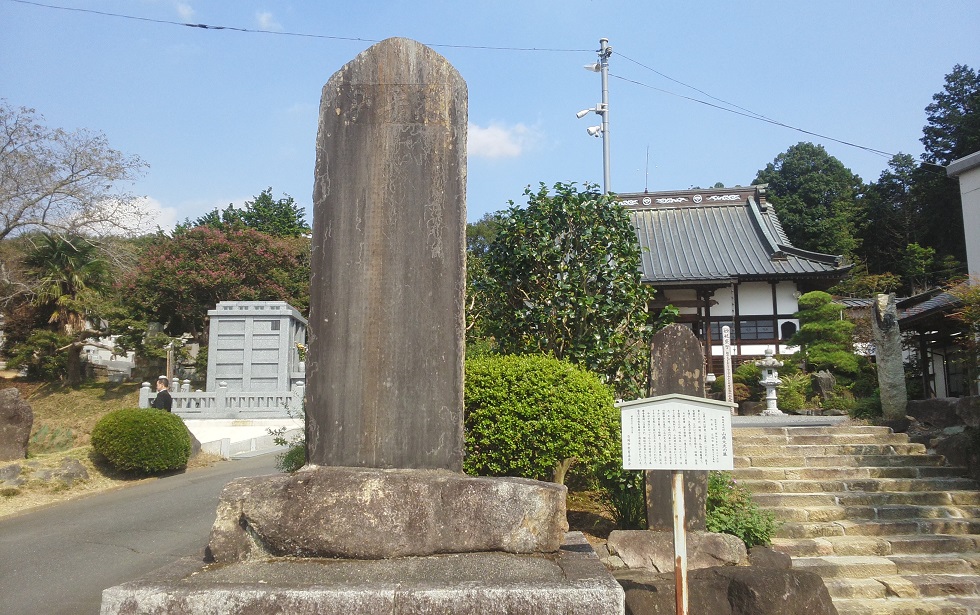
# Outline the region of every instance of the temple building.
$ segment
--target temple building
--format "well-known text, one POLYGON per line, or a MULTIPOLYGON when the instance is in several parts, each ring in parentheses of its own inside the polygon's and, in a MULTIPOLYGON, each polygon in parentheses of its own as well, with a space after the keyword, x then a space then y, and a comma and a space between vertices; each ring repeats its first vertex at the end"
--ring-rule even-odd
POLYGON ((704 344, 706 356, 713 357, 708 371, 722 373, 722 326, 731 327, 732 351, 736 364, 763 356, 768 346, 778 354, 792 352, 785 343, 799 328, 797 297, 812 290, 825 290, 837 283, 851 267, 840 257, 795 248, 786 236, 772 206, 766 203, 764 186, 618 194, 615 199, 631 213, 642 252, 642 280, 658 290, 651 308, 654 312, 671 303, 680 310, 679 322, 689 325, 704 344))

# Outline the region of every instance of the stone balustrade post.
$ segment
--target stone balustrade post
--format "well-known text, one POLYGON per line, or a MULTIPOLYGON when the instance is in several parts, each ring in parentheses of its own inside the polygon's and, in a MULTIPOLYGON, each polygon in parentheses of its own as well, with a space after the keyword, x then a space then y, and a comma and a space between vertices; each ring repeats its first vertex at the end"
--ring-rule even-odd
POLYGON ((138 407, 141 408, 146 408, 150 407, 149 397, 151 390, 151 386, 149 382, 142 382, 141 387, 139 392, 138 407))

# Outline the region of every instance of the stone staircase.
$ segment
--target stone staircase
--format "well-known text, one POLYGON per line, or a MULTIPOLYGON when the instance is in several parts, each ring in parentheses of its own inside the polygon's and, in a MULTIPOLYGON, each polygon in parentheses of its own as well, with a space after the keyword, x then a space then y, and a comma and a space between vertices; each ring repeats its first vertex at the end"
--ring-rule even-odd
POLYGON ((840 615, 980 615, 980 492, 975 482, 962 477, 965 469, 945 466, 943 456, 927 454, 925 447, 884 427, 840 426, 832 427, 743 428, 734 429, 735 478, 753 493, 753 498, 761 507, 772 511, 781 523, 772 547, 793 556, 793 567, 822 575, 840 615))

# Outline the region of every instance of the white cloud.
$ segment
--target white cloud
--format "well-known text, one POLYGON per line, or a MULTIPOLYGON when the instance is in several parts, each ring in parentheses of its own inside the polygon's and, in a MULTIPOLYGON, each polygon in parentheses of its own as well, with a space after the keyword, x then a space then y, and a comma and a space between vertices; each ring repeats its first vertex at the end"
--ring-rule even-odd
POLYGON ((280 31, 283 29, 281 24, 276 20, 271 12, 265 11, 256 12, 256 19, 260 29, 275 31, 280 31))
POLYGON ((171 231, 178 221, 177 216, 177 209, 170 207, 164 207, 161 202, 151 197, 144 197, 141 199, 143 208, 146 213, 145 220, 145 230, 150 231, 154 230, 158 227, 165 231, 171 231))
POLYGON ((527 148, 534 143, 538 136, 536 131, 520 123, 509 126, 497 122, 493 122, 485 128, 472 123, 468 124, 468 133, 467 152, 470 157, 478 157, 494 159, 499 158, 515 158, 521 156, 527 148))
POLYGON ((184 2, 178 2, 176 5, 176 9, 180 19, 187 21, 192 20, 196 13, 192 7, 188 4, 184 2))

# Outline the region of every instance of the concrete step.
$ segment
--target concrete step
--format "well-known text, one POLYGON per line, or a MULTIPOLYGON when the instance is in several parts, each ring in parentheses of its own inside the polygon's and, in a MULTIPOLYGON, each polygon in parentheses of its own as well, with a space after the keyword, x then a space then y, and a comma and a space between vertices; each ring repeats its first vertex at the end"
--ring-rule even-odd
POLYGON ((961 478, 966 476, 967 472, 966 468, 946 466, 905 466, 903 467, 829 467, 807 468, 749 467, 737 468, 732 473, 734 478, 740 482, 748 480, 771 481, 798 480, 806 481, 813 480, 835 480, 885 478, 905 478, 909 479, 926 478, 961 478))
POLYGON ((843 455, 861 455, 868 456, 897 454, 898 455, 920 455, 925 454, 927 450, 925 445, 920 443, 887 444, 868 443, 864 444, 827 444, 805 445, 788 445, 778 446, 770 444, 740 444, 736 443, 733 448, 735 455, 755 458, 769 456, 792 457, 832 456, 843 455))
POLYGON ((886 595, 890 597, 911 599, 916 598, 949 598, 955 596, 980 596, 980 577, 973 575, 924 574, 911 576, 903 575, 888 577, 880 577, 876 580, 884 585, 886 595))
POLYGON ((861 433, 785 434, 763 435, 765 434, 751 435, 746 434, 741 430, 734 430, 733 435, 733 440, 736 451, 740 446, 747 445, 772 446, 795 445, 830 445, 853 444, 905 444, 910 442, 907 434, 898 434, 889 432, 875 433, 861 433))
POLYGON ((840 599, 882 600, 887 597, 885 586, 874 578, 858 579, 847 579, 836 578, 832 579, 825 579, 824 582, 832 599, 836 602, 840 599))
POLYGON ((802 557, 793 559, 793 568, 813 572, 818 574, 825 579, 834 578, 859 579, 865 579, 883 576, 895 576, 898 572, 896 564, 887 558, 878 556, 820 556, 816 557, 802 557))
POLYGON ((872 521, 860 521, 844 520, 824 522, 785 522, 776 529, 775 536, 782 538, 816 538, 836 536, 886 536, 908 534, 980 534, 980 519, 909 519, 907 520, 872 521))
POLYGON ((894 433, 889 427, 860 425, 848 426, 837 425, 837 426, 797 427, 771 427, 739 428, 733 431, 733 438, 737 438, 761 436, 799 436, 822 435, 864 434, 875 435, 886 435, 894 433))
POLYGON ((973 565, 973 559, 980 559, 980 535, 910 535, 888 536, 830 536, 818 538, 774 538, 772 546, 776 550, 795 557, 808 556, 843 555, 863 555, 886 556, 944 554, 953 553, 973 565))
MULTIPOLYGON (((760 495, 777 494, 809 494, 820 493, 833 494, 851 498, 850 502, 856 505, 873 503, 863 501, 857 498, 879 495, 895 495, 910 492, 915 494, 924 501, 933 501, 943 504, 980 504, 980 491, 976 491, 977 485, 973 479, 953 477, 954 478, 854 478, 843 480, 734 480, 754 494, 760 495), (958 492, 956 501, 952 497, 942 498, 928 493, 941 494, 958 492)), ((917 503, 921 501, 913 498, 906 503, 917 503)))
POLYGON ((975 506, 980 505, 980 491, 954 487, 967 487, 962 483, 945 483, 950 489, 935 489, 928 491, 883 491, 840 493, 836 494, 840 505, 847 506, 876 506, 891 505, 936 506, 975 506))
POLYGON ((928 519, 980 519, 980 506, 959 507, 949 506, 933 506, 887 505, 878 507, 866 506, 808 506, 804 507, 782 506, 776 507, 760 506, 761 509, 771 511, 777 521, 814 522, 823 522, 845 520, 906 520, 911 518, 928 519))
POLYGON ((952 598, 919 598, 903 599, 893 598, 885 600, 868 600, 860 598, 850 599, 835 599, 834 603, 839 615, 977 615, 980 611, 980 597, 972 597, 952 598))
POLYGON ((733 461, 735 468, 813 468, 817 467, 832 468, 855 467, 897 467, 920 466, 942 466, 945 462, 945 458, 941 455, 930 454, 914 455, 839 455, 806 457, 802 456, 747 456, 735 454, 733 461))
POLYGON ((973 569, 969 562, 954 553, 946 553, 942 554, 904 555, 890 555, 886 557, 894 562, 900 575, 954 574, 959 575, 973 575, 973 569))

